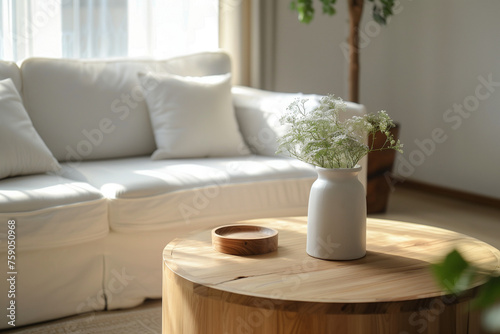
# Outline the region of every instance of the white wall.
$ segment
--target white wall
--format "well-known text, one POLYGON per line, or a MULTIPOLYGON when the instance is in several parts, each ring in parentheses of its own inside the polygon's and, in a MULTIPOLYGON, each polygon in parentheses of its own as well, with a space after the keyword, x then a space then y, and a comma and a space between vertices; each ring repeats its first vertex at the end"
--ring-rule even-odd
MULTIPOLYGON (((384 108, 401 126, 401 139, 405 146, 405 153, 398 156, 395 172, 410 179, 500 199, 500 19, 500 0, 469 1, 465 0, 402 0, 397 13, 386 27, 380 27, 371 20, 370 3, 366 4, 362 30, 365 35, 361 59, 361 101, 371 113, 384 108), (494 81, 493 85, 485 86, 486 81, 494 81)), ((339 1, 335 17, 323 16, 318 1, 314 0, 318 11, 314 20, 310 25, 299 24, 295 13, 289 10, 289 0, 277 0, 275 35, 276 44, 274 76, 274 90, 292 92, 300 91, 310 93, 332 93, 347 98, 347 62, 340 47, 348 34, 346 1, 339 1)))

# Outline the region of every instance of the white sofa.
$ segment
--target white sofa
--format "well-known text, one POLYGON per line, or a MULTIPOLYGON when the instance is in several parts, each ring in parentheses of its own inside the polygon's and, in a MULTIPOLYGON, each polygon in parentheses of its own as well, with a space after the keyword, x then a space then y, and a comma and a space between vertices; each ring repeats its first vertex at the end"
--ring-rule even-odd
MULTIPOLYGON (((0 298, 3 311, 15 300, 15 325, 19 326, 90 311, 132 307, 141 303, 145 298, 161 298, 161 256, 164 246, 175 237, 191 230, 207 228, 237 220, 263 217, 305 215, 310 187, 316 176, 314 168, 298 161, 276 155, 277 115, 298 95, 268 92, 244 87, 233 87, 231 95, 238 127, 247 146, 239 147, 238 153, 153 160, 150 155, 158 148, 148 102, 139 92, 142 82, 138 72, 170 73, 181 76, 202 77, 229 73, 231 69, 230 58, 223 52, 207 52, 164 60, 96 60, 28 59, 19 67, 14 63, 0 62, 0 81, 10 78, 19 93, 34 128, 60 166, 49 172, 29 172, 25 175, 4 176, 0 181, 0 262, 3 273, 15 271, 14 297, 7 294, 12 288, 9 281, 1 279, 0 298), (15 266, 12 271, 7 267, 9 222, 15 225, 15 266)), ((366 110, 360 105, 348 103, 349 113, 362 115, 366 110)), ((0 329, 10 327, 4 314, 0 329)))

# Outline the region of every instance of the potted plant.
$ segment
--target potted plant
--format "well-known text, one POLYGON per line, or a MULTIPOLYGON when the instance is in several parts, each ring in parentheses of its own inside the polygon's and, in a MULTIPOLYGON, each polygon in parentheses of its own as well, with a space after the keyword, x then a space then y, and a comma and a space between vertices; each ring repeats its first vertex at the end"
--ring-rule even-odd
POLYGON ((287 153, 293 157, 316 166, 318 177, 311 189, 308 208, 307 253, 314 257, 333 260, 349 260, 363 257, 366 252, 366 208, 365 191, 357 176, 361 169, 358 164, 359 160, 369 153, 374 151, 395 150, 402 152, 402 145, 399 140, 395 140, 390 131, 395 124, 385 111, 348 118, 341 116, 346 110, 346 104, 340 99, 330 95, 322 98, 318 106, 311 109, 306 107, 307 100, 295 100, 280 118, 280 123, 287 128, 286 134, 278 138, 278 153, 287 153), (381 147, 375 147, 373 141, 367 143, 366 137, 377 132, 383 132, 387 139, 381 147))
MULTIPOLYGON (((368 213, 384 212, 386 209, 390 187, 387 181, 387 173, 391 172, 395 157, 395 152, 383 152, 377 151, 369 154, 368 161, 368 168, 367 172, 368 176, 367 199, 368 209, 368 213)), ((349 48, 349 93, 348 97, 350 101, 359 103, 359 71, 360 67, 359 58, 360 51, 359 44, 359 36, 360 26, 365 0, 347 0, 349 13, 349 36, 348 40, 349 48)), ((388 19, 393 14, 393 10, 396 5, 396 0, 366 0, 372 3, 372 17, 378 24, 385 25, 388 19)), ((313 0, 291 0, 291 8, 298 12, 298 18, 301 23, 309 23, 313 20, 315 11, 314 7, 313 0)), ((336 13, 335 6, 337 0, 321 0, 323 13, 327 14, 331 16, 336 13)), ((375 140, 375 145, 381 145, 387 140, 382 132, 373 133, 371 140, 375 140)), ((400 127, 397 125, 391 129, 391 134, 397 138, 400 127)))

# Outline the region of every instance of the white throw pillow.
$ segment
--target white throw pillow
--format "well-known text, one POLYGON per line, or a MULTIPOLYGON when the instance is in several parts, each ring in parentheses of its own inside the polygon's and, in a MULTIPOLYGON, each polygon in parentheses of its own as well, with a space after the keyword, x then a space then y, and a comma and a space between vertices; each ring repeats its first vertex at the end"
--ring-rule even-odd
POLYGON ((152 156, 153 160, 176 158, 189 158, 235 156, 248 155, 250 152, 243 139, 239 130, 232 103, 230 74, 201 77, 185 77, 162 73, 149 73, 140 75, 145 97, 152 122, 157 149, 152 156))
POLYGON ((0 179, 13 176, 41 173, 60 170, 60 166, 34 128, 30 119, 22 103, 22 100, 11 79, 0 80, 0 179))

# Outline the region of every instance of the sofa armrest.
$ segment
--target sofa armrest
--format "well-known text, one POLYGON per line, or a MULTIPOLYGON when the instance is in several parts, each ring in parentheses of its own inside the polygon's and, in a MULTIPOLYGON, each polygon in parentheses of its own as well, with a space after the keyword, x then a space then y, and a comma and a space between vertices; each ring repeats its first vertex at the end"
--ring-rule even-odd
MULTIPOLYGON (((232 91, 233 101, 240 130, 246 142, 249 146, 253 153, 266 156, 274 156, 277 149, 277 138, 284 134, 285 128, 279 124, 279 119, 280 115, 296 98, 307 99, 306 108, 312 108, 318 105, 322 95, 295 93, 281 93, 240 86, 233 86, 232 91)), ((351 102, 346 102, 347 108, 346 117, 359 116, 366 114, 366 110, 363 105, 351 102)), ((365 156, 360 162, 364 172, 361 173, 360 179, 365 186, 366 184, 367 159, 365 156)))

